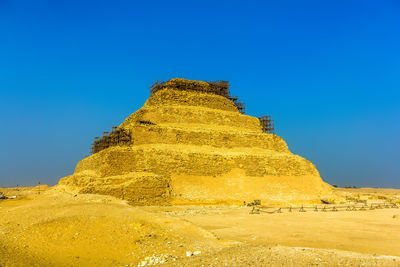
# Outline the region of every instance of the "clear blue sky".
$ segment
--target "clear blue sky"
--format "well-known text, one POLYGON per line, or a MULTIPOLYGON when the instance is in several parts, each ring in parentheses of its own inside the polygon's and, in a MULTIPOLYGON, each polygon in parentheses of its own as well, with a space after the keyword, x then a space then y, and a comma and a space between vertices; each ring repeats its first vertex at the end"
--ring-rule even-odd
POLYGON ((232 92, 246 103, 247 114, 255 116, 270 114, 276 119, 277 133, 286 140, 291 150, 315 163, 324 180, 332 184, 400 188, 400 1, 319 1, 107 1, 34 1, 0 0, 0 186, 31 185, 39 181, 52 185, 61 177, 72 174, 78 161, 88 155, 93 138, 117 124, 141 107, 149 95, 148 87, 155 81, 178 77, 202 80, 230 80, 232 92))

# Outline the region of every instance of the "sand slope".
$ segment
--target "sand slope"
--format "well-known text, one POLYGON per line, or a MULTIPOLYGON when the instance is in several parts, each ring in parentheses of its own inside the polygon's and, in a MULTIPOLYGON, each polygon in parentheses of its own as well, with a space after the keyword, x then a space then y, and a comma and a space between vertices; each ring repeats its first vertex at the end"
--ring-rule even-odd
POLYGON ((16 199, 0 200, 0 266, 134 266, 143 261, 149 262, 151 257, 165 261, 166 265, 181 266, 220 266, 226 264, 230 266, 311 266, 335 266, 339 264, 350 266, 400 266, 400 254, 400 220, 392 217, 400 213, 399 209, 389 209, 328 213, 316 212, 249 215, 249 207, 231 206, 156 206, 134 207, 121 200, 112 197, 86 194, 73 195, 61 192, 56 188, 51 188, 38 195, 37 189, 18 191, 6 189, 7 195, 17 195, 16 199), (198 256, 186 257, 186 251, 202 251, 198 256))

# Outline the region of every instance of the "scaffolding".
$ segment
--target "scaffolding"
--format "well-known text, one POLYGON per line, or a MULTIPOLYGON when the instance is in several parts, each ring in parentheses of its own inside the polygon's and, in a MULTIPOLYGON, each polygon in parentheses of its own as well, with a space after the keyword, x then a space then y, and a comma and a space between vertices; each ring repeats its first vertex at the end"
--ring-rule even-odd
POLYGON ((264 133, 268 133, 273 134, 275 133, 274 125, 274 121, 270 115, 266 115, 258 118, 260 122, 261 127, 264 133))
POLYGON ((133 144, 133 140, 132 136, 130 132, 123 129, 118 129, 118 127, 117 126, 113 126, 111 132, 103 132, 103 136, 101 138, 99 137, 95 137, 95 139, 92 145, 91 149, 91 153, 94 154, 102 150, 112 146, 132 145, 133 144))

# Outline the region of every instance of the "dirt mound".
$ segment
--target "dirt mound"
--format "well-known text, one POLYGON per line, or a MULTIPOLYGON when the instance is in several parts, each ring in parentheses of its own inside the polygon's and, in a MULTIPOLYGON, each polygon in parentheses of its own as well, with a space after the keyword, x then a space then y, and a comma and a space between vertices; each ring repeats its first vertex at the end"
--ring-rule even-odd
POLYGON ((130 116, 118 127, 121 131, 130 133, 133 143, 129 145, 116 145, 110 146, 80 161, 73 175, 61 179, 60 183, 65 189, 78 192, 107 194, 130 200, 137 204, 155 204, 182 203, 205 201, 218 203, 222 201, 235 202, 251 201, 257 198, 264 202, 273 201, 304 201, 319 202, 321 198, 329 198, 332 188, 322 181, 317 170, 313 164, 305 159, 290 152, 284 140, 277 135, 264 133, 257 118, 241 114, 233 101, 224 96, 209 92, 209 83, 179 79, 180 86, 187 81, 189 87, 198 86, 200 90, 183 90, 172 87, 176 82, 168 82, 152 94, 141 109, 130 116))
POLYGON ((174 255, 184 256, 186 249, 194 250, 201 249, 204 245, 213 247, 216 238, 207 232, 187 222, 182 222, 168 216, 160 214, 156 216, 147 212, 132 207, 111 197, 94 195, 73 195, 62 193, 58 190, 51 190, 40 195, 34 194, 28 198, 3 201, 0 207, 0 266, 91 266, 102 266, 125 265, 134 266, 147 256, 170 253, 174 250, 174 255))

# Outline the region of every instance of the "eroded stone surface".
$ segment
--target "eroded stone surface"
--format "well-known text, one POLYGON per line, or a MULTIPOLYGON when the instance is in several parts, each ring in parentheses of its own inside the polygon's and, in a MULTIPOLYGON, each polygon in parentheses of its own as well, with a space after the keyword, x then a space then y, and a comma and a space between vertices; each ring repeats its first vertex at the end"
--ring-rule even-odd
POLYGON ((290 152, 285 142, 281 137, 271 134, 263 133, 257 118, 241 114, 230 100, 222 96, 204 92, 182 91, 166 88, 153 94, 141 109, 129 116, 119 127, 131 132, 135 145, 110 147, 88 157, 79 162, 73 175, 61 179, 60 184, 78 192, 108 194, 129 200, 137 204, 188 203, 204 202, 215 203, 226 202, 230 203, 248 201, 259 199, 265 202, 287 201, 318 201, 322 197, 330 196, 331 187, 323 182, 315 166, 305 159, 290 152))

